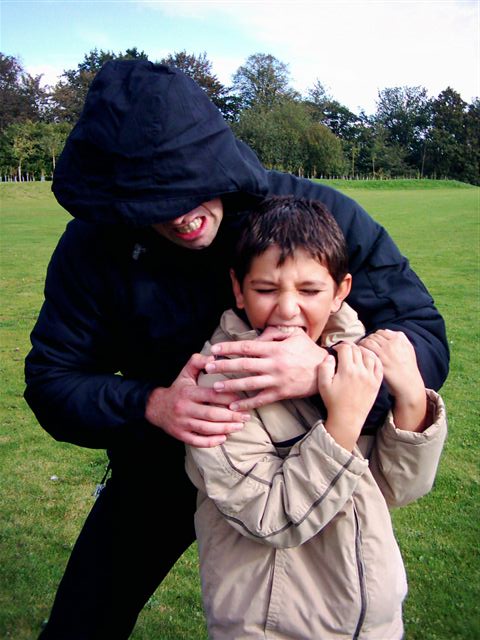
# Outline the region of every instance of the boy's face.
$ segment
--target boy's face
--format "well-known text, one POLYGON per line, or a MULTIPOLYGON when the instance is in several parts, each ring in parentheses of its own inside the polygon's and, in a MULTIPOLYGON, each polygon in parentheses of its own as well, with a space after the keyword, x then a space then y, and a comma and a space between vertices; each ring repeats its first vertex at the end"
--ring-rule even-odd
POLYGON ((232 281, 237 307, 245 310, 252 328, 262 330, 270 326, 278 328, 288 334, 298 327, 304 330, 310 338, 316 342, 320 337, 330 314, 338 310, 344 298, 348 295, 351 285, 351 277, 349 273, 338 287, 327 269, 303 249, 296 250, 294 256, 287 258, 283 265, 278 264, 280 249, 276 246, 271 246, 262 254, 254 258, 241 287, 232 271, 232 281))

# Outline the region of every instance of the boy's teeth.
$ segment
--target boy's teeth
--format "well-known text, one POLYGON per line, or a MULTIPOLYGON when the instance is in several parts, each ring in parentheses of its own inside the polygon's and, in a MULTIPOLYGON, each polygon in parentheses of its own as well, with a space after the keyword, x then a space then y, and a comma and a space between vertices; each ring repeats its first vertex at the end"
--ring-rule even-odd
POLYGON ((191 221, 190 223, 176 227, 176 231, 179 233, 184 234, 189 233, 196 230, 200 227, 202 222, 200 217, 199 219, 199 217, 191 221))
POLYGON ((297 328, 296 326, 292 326, 278 325, 276 328, 280 331, 284 333, 291 333, 297 328))

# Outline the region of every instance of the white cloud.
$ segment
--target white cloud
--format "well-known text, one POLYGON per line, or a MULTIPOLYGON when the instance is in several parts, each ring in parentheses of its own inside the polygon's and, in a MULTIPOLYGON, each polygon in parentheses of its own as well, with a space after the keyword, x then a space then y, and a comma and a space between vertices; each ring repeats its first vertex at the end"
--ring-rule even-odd
MULTIPOLYGON (((353 109, 361 106, 372 112, 379 89, 394 86, 425 86, 433 96, 449 85, 461 93, 467 101, 479 94, 479 3, 474 1, 461 0, 299 0, 295 2, 279 0, 207 1, 178 0, 174 2, 139 0, 143 6, 163 10, 168 16, 187 17, 215 26, 220 22, 235 25, 239 31, 239 41, 246 38, 257 43, 257 48, 249 53, 263 52, 270 53, 289 65, 293 86, 303 92, 318 79, 331 88, 332 95, 353 109)), ((234 41, 228 56, 213 56, 208 51, 208 42, 215 42, 211 32, 206 37, 206 50, 221 81, 228 84, 232 74, 244 60, 233 54, 237 45, 234 41)))
POLYGON ((49 85, 52 86, 56 84, 59 79, 59 77, 63 72, 63 68, 56 67, 52 65, 44 64, 40 65, 28 65, 25 70, 33 77, 40 75, 42 75, 41 86, 49 85))

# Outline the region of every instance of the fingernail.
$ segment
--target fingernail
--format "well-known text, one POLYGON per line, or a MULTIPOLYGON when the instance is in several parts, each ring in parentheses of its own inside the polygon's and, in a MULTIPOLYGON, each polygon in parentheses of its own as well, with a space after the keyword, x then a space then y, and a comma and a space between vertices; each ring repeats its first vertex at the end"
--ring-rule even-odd
POLYGON ((218 345, 213 345, 211 348, 211 352, 214 353, 220 353, 220 349, 218 345))
POLYGON ((230 410, 235 411, 238 409, 238 403, 233 403, 229 406, 230 410))
POLYGON ((251 418, 252 417, 248 414, 241 414, 241 418, 243 422, 246 422, 250 420, 251 418))
POLYGON ((213 386, 215 390, 219 391, 224 389, 225 386, 223 382, 218 381, 216 382, 215 382, 213 386))
POLYGON ((205 370, 209 373, 212 373, 216 371, 216 367, 215 363, 211 362, 213 363, 209 363, 205 366, 205 370))

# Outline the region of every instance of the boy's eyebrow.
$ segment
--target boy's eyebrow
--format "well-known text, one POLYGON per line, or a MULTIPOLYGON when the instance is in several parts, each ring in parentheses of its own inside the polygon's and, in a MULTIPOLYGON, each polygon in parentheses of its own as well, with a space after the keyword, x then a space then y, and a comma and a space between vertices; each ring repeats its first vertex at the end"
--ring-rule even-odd
MULTIPOLYGON (((305 280, 300 282, 296 283, 297 285, 304 286, 326 286, 327 282, 323 280, 305 280)), ((268 284, 277 284, 277 281, 273 279, 262 278, 251 279, 250 283, 251 285, 268 284)))

